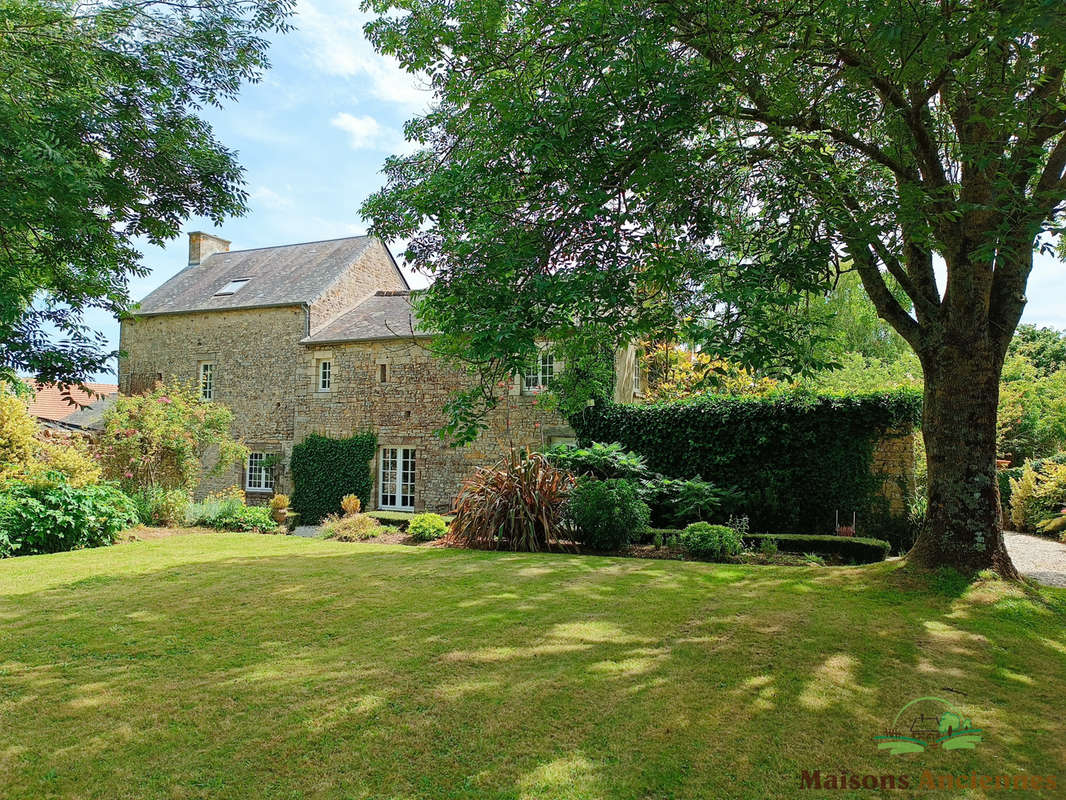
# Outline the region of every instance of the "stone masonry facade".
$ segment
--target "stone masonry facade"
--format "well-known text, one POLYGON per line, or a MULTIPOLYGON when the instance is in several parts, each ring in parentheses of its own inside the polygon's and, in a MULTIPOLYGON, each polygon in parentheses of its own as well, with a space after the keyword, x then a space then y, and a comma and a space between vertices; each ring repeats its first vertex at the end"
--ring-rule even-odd
MULTIPOLYGON (((462 481, 478 467, 495 463, 513 447, 530 449, 573 438, 573 433, 559 415, 544 411, 535 394, 525 393, 518 375, 487 420, 488 428, 475 443, 453 448, 433 433, 444 424, 443 407, 452 391, 464 386, 470 377, 436 359, 427 348, 430 339, 423 335, 392 335, 371 340, 308 342, 318 330, 376 294, 406 294, 406 285, 384 247, 376 243, 347 271, 307 302, 256 307, 143 313, 121 324, 119 384, 121 393, 141 392, 159 380, 199 381, 202 365, 213 364, 213 400, 226 405, 234 413, 233 433, 255 452, 279 457, 274 492, 292 492, 288 463, 293 446, 312 432, 340 438, 368 430, 378 437, 379 455, 372 466, 375 483, 373 505, 378 506, 381 448, 414 450, 413 510, 448 511, 462 481), (330 362, 330 388, 320 389, 321 362, 330 362)), ((246 487, 245 464, 204 479, 197 491, 198 497, 233 485, 246 487)), ((632 381, 632 353, 623 353, 618 366, 627 381, 632 381)), ((266 502, 272 492, 247 490, 249 503, 266 502)))

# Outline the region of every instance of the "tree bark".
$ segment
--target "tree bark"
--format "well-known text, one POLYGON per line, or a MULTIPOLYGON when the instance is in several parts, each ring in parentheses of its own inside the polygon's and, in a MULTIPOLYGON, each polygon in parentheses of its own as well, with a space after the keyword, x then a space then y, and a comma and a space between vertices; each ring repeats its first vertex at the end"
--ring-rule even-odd
POLYGON ((989 568, 1006 578, 1019 577, 1003 543, 996 464, 996 426, 1000 375, 1004 357, 986 336, 965 336, 920 354, 925 376, 923 427, 928 469, 928 508, 925 524, 907 560, 929 568, 951 566, 968 575, 989 568))

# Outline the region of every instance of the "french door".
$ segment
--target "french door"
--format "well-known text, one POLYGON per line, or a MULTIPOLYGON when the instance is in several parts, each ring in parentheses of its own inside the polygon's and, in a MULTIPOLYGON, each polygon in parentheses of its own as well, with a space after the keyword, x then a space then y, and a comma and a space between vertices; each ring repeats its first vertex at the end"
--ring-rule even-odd
POLYGON ((408 448, 397 448, 383 447, 380 452, 379 465, 379 508, 410 511, 414 509, 415 450, 408 448))

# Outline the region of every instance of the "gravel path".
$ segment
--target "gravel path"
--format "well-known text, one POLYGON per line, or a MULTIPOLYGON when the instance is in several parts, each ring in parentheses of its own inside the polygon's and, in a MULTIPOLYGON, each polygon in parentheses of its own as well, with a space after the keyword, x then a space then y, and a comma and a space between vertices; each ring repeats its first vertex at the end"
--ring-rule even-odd
POLYGON ((1019 572, 1043 584, 1062 587, 1066 587, 1066 544, 1048 538, 1013 532, 1004 532, 1006 548, 1019 572))
POLYGON ((319 534, 320 526, 306 525, 297 526, 293 529, 292 534, 293 535, 305 538, 314 538, 319 534))

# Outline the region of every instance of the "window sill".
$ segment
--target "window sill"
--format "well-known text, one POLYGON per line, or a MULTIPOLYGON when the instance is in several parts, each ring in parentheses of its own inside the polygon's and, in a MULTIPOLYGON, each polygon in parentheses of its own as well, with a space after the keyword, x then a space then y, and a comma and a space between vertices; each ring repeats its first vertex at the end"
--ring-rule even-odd
POLYGON ((246 487, 244 491, 251 494, 272 494, 275 490, 272 488, 248 488, 246 487))

